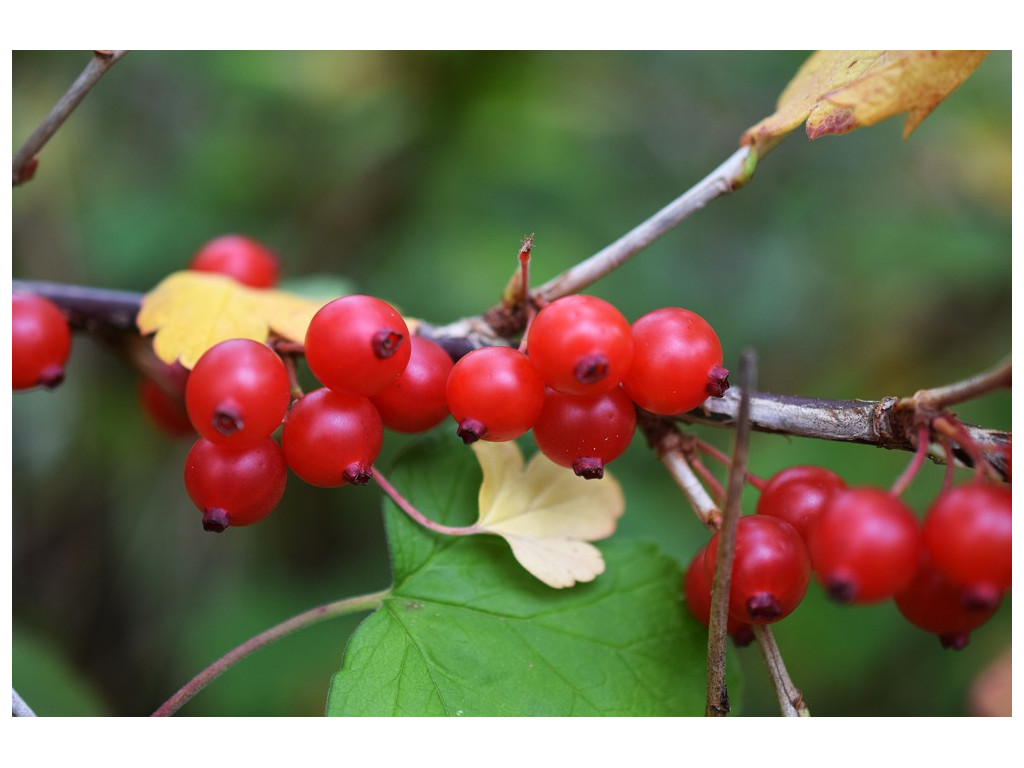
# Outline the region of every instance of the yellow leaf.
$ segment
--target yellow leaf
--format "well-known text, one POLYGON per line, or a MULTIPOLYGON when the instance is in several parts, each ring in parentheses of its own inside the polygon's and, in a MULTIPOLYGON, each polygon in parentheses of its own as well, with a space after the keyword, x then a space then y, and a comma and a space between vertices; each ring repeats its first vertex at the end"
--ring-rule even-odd
POLYGON ((315 313, 327 301, 315 301, 282 291, 249 288, 230 278, 218 274, 194 271, 180 271, 170 275, 143 297, 136 323, 143 336, 155 332, 153 343, 155 354, 167 364, 178 360, 187 368, 191 368, 203 353, 217 343, 232 338, 247 338, 265 343, 271 332, 290 341, 302 343, 309 323, 315 313))
POLYGON ((905 139, 943 99, 970 75, 987 55, 987 51, 819 51, 810 56, 780 96, 775 113, 746 131, 740 143, 754 145, 759 156, 763 156, 790 132, 806 120, 807 135, 812 140, 824 135, 845 133, 860 127, 872 125, 896 114, 908 112, 903 134, 905 139))
POLYGON ((539 452, 525 466, 521 452, 514 441, 495 443, 481 441, 472 444, 484 474, 479 496, 479 519, 473 528, 504 537, 508 541, 517 560, 532 574, 551 587, 562 588, 593 580, 605 569, 599 549, 585 542, 606 538, 612 534, 625 506, 620 484, 606 471, 601 480, 585 480, 576 476, 571 470, 556 465, 539 452))

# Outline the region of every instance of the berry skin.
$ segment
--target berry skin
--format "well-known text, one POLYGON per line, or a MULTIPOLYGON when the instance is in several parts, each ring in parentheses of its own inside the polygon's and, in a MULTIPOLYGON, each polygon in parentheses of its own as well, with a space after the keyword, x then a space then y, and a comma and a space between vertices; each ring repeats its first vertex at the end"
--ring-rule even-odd
POLYGON ((967 591, 963 587, 953 584, 933 563, 926 549, 922 547, 917 571, 910 584, 894 596, 894 601, 899 611, 909 622, 926 631, 937 635, 943 647, 961 650, 968 644, 970 633, 988 621, 995 613, 999 603, 980 609, 966 606, 967 591))
POLYGON ((293 404, 284 423, 282 434, 282 445, 287 465, 304 481, 317 487, 336 487, 349 484, 365 485, 372 475, 372 465, 379 453, 383 443, 383 426, 378 412, 366 397, 321 388, 308 393, 293 404))
POLYGON ((632 364, 622 383, 626 392, 638 406, 655 414, 670 415, 685 412, 697 407, 709 396, 721 396, 728 387, 728 371, 722 367, 723 355, 721 344, 712 327, 698 314, 682 308, 662 308, 644 315, 632 324, 634 351, 632 364))
POLYGON ((14 293, 12 297, 12 373, 13 391, 25 390, 40 386, 53 388, 60 384, 64 377, 64 367, 71 351, 71 333, 66 318, 58 307, 46 298, 34 294, 14 293))
POLYGON ((383 390, 370 398, 380 415, 385 427, 402 433, 416 433, 426 431, 441 423, 449 414, 446 396, 446 383, 453 365, 452 359, 442 347, 429 339, 414 335, 411 339, 411 356, 405 369, 398 379, 383 390))
POLYGON ((349 295, 329 302, 316 313, 308 326, 305 341, 306 360, 312 372, 321 384, 333 390, 371 397, 396 381, 407 365, 411 355, 410 334, 406 323, 399 313, 387 303, 374 297, 362 295, 349 295))
POLYGON ((605 393, 586 397, 575 397, 548 389, 543 409, 533 428, 533 435, 541 451, 556 464, 572 468, 577 475, 589 479, 602 478, 605 465, 623 453, 631 442, 636 426, 636 408, 620 386, 605 393))
POLYGON ((453 367, 446 385, 446 395, 450 411, 458 425, 458 434, 466 444, 482 439, 493 442, 512 440, 531 429, 539 417, 545 401, 545 386, 539 374, 526 355, 510 347, 492 346, 477 349, 460 358, 453 367))
POLYGON ((228 276, 247 286, 257 288, 270 288, 276 286, 279 280, 280 261, 277 255, 257 241, 241 235, 229 234, 214 239, 203 245, 194 255, 188 267, 193 270, 216 273, 228 276))
POLYGON ((531 323, 527 339, 528 355, 548 385, 562 394, 581 396, 597 395, 617 387, 628 370, 633 358, 633 343, 630 325, 618 310, 608 302, 593 296, 578 294, 561 298, 542 308, 531 323))
POLYGON ((834 494, 821 513, 811 532, 808 544, 813 569, 831 598, 840 603, 873 603, 889 597, 907 586, 917 569, 920 536, 916 519, 910 509, 899 499, 880 489, 862 487, 845 489, 834 494))
MULTIPOLYGON (((775 623, 790 614, 799 604, 805 595, 810 579, 810 562, 805 544, 795 529, 783 520, 769 516, 748 515, 739 519, 736 534, 729 602, 729 615, 739 621, 757 624, 775 623)), ((709 584, 712 582, 719 539, 717 532, 708 543, 705 558, 705 571, 709 584)))
MULTIPOLYGON (((705 562, 706 547, 702 547, 690 562, 684 578, 683 591, 687 605, 692 615, 706 627, 710 626, 711 598, 711 584, 708 578, 705 562)), ((727 633, 738 647, 749 645, 754 639, 752 627, 749 623, 742 622, 729 615, 727 621, 727 633)))
POLYGON ((790 523, 806 542, 811 528, 832 494, 847 487, 845 483, 836 473, 824 468, 815 466, 793 466, 780 471, 770 478, 760 493, 756 513, 777 517, 790 523))
POLYGON ((241 449, 213 442, 201 437, 195 443, 187 456, 184 472, 185 489, 195 505, 204 513, 203 520, 204 530, 220 533, 229 526, 243 526, 252 524, 267 516, 277 505, 285 491, 287 472, 283 452, 277 442, 269 436, 241 449))
POLYGON ((935 500, 926 514, 922 530, 922 539, 935 565, 953 582, 964 587, 966 604, 983 611, 998 604, 1003 591, 1010 588, 1012 579, 1012 537, 1011 492, 1009 486, 975 480, 942 492, 935 500))
POLYGON ((257 442, 269 436, 281 423, 291 398, 289 378, 283 363, 276 353, 267 345, 248 339, 230 339, 213 346, 201 356, 189 375, 185 391, 186 406, 190 420, 200 435, 214 442, 229 444, 239 447, 257 442))

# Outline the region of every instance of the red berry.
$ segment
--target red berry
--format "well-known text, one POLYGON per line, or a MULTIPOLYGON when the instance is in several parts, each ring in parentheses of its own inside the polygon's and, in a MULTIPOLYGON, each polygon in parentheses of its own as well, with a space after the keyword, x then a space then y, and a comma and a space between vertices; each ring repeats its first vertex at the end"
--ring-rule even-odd
POLYGON ((362 485, 367 483, 372 475, 372 465, 382 448, 383 428, 380 416, 370 401, 362 396, 321 388, 308 393, 293 404, 285 421, 282 433, 282 445, 288 466, 305 482, 320 487, 336 487, 349 484, 362 485))
POLYGON ((410 333, 404 320, 394 308, 380 299, 363 295, 349 295, 329 302, 316 313, 308 326, 305 338, 305 354, 308 365, 320 383, 331 389, 369 397, 376 394, 397 380, 407 365, 411 355, 410 333))
POLYGON ((536 422, 544 405, 545 387, 539 374, 526 355, 511 347, 491 346, 472 351, 455 363, 446 385, 446 395, 450 411, 458 425, 458 433, 467 444, 479 439, 495 442, 511 440, 527 432, 536 422))
POLYGON ((64 379, 64 367, 71 350, 71 333, 66 318, 58 307, 47 299, 34 294, 14 293, 12 297, 12 369, 14 390, 25 390, 40 386, 54 388, 64 379))
MULTIPOLYGON (((758 624, 774 623, 790 614, 802 601, 810 579, 810 563, 806 547, 796 530, 786 522, 775 517, 751 515, 739 518, 736 534, 729 600, 729 615, 741 621, 758 624)), ((712 581, 720 536, 717 532, 708 543, 705 564, 708 581, 712 581)))
POLYGON ((385 427, 402 433, 414 433, 426 431, 442 422, 449 414, 446 396, 446 383, 453 365, 452 359, 442 347, 429 339, 414 335, 411 339, 411 356, 405 369, 398 379, 370 398, 380 415, 385 427))
MULTIPOLYGON (((685 575, 683 590, 687 605, 692 615, 706 627, 710 626, 711 598, 711 584, 708 578, 705 562, 706 547, 702 547, 690 562, 685 575)), ((753 631, 750 624, 738 620, 729 615, 727 621, 727 634, 732 638, 735 645, 742 647, 753 641, 753 631)))
POLYGON ((936 566, 953 582, 964 587, 966 601, 981 611, 998 604, 1003 591, 1010 588, 1012 580, 1012 536, 1011 491, 1008 486, 977 480, 950 488, 938 496, 926 514, 922 531, 923 542, 936 566))
POLYGON ((712 327, 698 314, 682 308, 663 308, 648 313, 633 323, 632 332, 634 343, 633 362, 623 381, 623 387, 637 405, 655 414, 669 415, 688 411, 698 406, 709 396, 721 396, 728 386, 728 371, 722 368, 723 354, 721 344, 712 327))
POLYGON ((628 370, 633 357, 633 344, 630 325, 615 307, 600 298, 580 294, 560 298, 541 309, 530 325, 527 342, 528 355, 548 385, 553 389, 564 394, 580 396, 600 394, 617 387, 628 370))
POLYGON ((247 286, 258 288, 271 288, 279 282, 280 262, 277 255, 257 241, 241 235, 230 234, 213 239, 202 246, 194 255, 188 267, 193 270, 216 273, 228 276, 247 286))
POLYGON ((242 449, 212 442, 201 437, 195 443, 187 456, 184 472, 186 490, 195 505, 204 513, 203 524, 207 531, 220 532, 229 526, 243 526, 252 524, 265 517, 276 507, 284 492, 287 476, 285 461, 281 448, 273 438, 267 437, 242 449))
POLYGON ((624 452, 631 442, 636 426, 635 406, 619 386, 605 393, 586 397, 575 397, 548 389, 543 409, 533 427, 533 435, 541 452, 558 465, 572 468, 577 475, 590 479, 602 478, 605 466, 624 452))
POLYGON ((901 614, 914 625, 938 636, 943 646, 960 650, 968 644, 969 634, 990 619, 998 607, 998 602, 983 609, 966 607, 967 589, 952 582, 935 565, 922 546, 917 572, 907 587, 895 594, 894 601, 901 614))
POLYGON ((814 466, 793 466, 779 472, 770 478, 760 493, 756 513, 773 516, 788 521, 799 533, 807 542, 810 529, 833 493, 846 488, 845 482, 835 473, 825 468, 814 466))
POLYGON ((237 447, 257 442, 272 434, 282 421, 291 398, 289 378, 283 363, 276 353, 266 345, 249 339, 230 339, 213 346, 202 355, 190 373, 186 386, 186 407, 192 424, 201 435, 214 442, 231 444, 237 447))
POLYGON ((919 540, 918 524, 911 510, 897 498, 882 490, 869 487, 847 489, 834 493, 811 530, 808 546, 813 569, 831 598, 841 603, 870 603, 888 598, 905 587, 913 577, 917 567, 919 540))

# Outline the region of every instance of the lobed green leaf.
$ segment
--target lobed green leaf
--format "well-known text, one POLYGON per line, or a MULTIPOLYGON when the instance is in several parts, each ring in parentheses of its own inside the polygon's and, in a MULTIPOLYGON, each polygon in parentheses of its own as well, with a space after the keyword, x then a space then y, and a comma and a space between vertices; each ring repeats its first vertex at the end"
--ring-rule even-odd
MULTIPOLYGON (((703 713, 706 633, 687 613, 680 594, 680 566, 651 543, 609 541, 601 545, 608 569, 593 582, 562 590, 550 589, 519 567, 503 538, 486 536, 444 537, 417 526, 388 501, 384 511, 396 585, 391 596, 352 636, 340 670, 334 675, 327 702, 327 715, 406 716, 658 716, 697 715, 703 713)), ((473 453, 453 439, 422 442, 402 456, 390 478, 424 514, 451 526, 474 520, 481 474, 473 453)))

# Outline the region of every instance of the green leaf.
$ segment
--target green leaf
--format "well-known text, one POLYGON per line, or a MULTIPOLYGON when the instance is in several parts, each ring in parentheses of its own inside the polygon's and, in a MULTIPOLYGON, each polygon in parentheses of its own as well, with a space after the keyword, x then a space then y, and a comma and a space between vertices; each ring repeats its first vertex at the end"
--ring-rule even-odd
MULTIPOLYGON (((660 716, 703 714, 706 631, 687 614, 680 593, 680 566, 652 544, 610 541, 600 545, 608 567, 595 581, 558 591, 537 581, 517 564, 503 538, 486 536, 444 537, 421 528, 386 501, 385 518, 393 559, 394 587, 392 595, 352 636, 341 668, 333 678, 327 705, 327 715, 498 716, 660 716)), ((481 475, 474 454, 453 438, 422 442, 401 457, 389 477, 423 514, 448 525, 464 525, 475 520, 481 475)))

